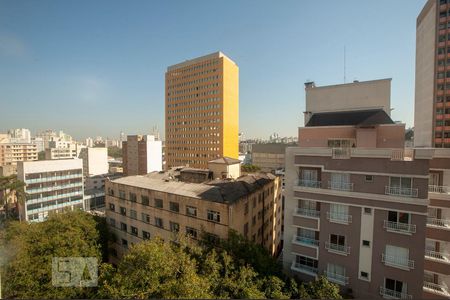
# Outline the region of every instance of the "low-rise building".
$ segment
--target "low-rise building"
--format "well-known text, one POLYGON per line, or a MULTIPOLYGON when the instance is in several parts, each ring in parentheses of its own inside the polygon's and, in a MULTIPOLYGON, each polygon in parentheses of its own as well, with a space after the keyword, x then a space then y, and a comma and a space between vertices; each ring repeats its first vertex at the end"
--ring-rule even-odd
POLYGON ((26 202, 19 208, 19 215, 21 220, 32 221, 41 221, 45 220, 50 212, 60 212, 66 209, 84 209, 83 194, 83 165, 81 159, 69 159, 65 160, 52 160, 21 162, 18 163, 18 178, 26 184, 25 190, 27 197, 26 202))
POLYGON ((252 164, 260 167, 262 172, 274 172, 277 170, 283 170, 285 165, 285 151, 288 146, 293 146, 292 144, 276 143, 267 143, 263 144, 261 143, 259 144, 254 144, 252 148, 252 164))
MULTIPOLYGON (((281 242, 281 186, 279 177, 272 174, 251 174, 234 178, 228 176, 218 179, 211 179, 212 170, 199 173, 199 169, 179 168, 173 168, 166 172, 155 172, 142 176, 130 176, 106 182, 106 214, 110 226, 116 234, 117 238, 114 248, 116 255, 120 257, 129 245, 153 237, 158 236, 167 241, 173 240, 178 232, 185 233, 195 239, 200 237, 202 232, 216 237, 227 238, 230 228, 235 230, 249 239, 267 248, 273 256, 280 252, 281 242), (188 176, 188 172, 194 172, 193 176, 188 176), (199 178, 203 176, 204 180, 199 183, 199 178)), ((226 170, 226 164, 220 164, 226 170)))

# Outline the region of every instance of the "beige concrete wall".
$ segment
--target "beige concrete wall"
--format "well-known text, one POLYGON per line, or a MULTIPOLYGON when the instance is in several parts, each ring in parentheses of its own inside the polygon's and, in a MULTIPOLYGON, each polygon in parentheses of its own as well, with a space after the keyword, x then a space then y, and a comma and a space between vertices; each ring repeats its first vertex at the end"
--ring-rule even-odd
MULTIPOLYGON (((390 103, 391 79, 382 79, 376 80, 327 86, 320 87, 306 88, 306 111, 312 113, 361 109, 381 108, 385 110, 388 115, 390 115, 390 103)), ((305 124, 308 122, 307 118, 305 118, 305 124)))
POLYGON ((414 128, 414 143, 415 147, 431 147, 433 144, 434 108, 435 70, 436 40, 436 1, 429 1, 430 3, 425 8, 417 25, 416 34, 416 56, 415 91, 415 105, 414 128))

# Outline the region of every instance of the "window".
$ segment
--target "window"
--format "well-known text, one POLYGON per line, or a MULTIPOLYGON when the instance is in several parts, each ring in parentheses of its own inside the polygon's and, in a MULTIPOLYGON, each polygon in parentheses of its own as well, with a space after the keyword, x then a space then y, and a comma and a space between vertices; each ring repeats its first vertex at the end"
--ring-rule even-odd
POLYGON ((120 226, 121 230, 126 232, 127 230, 127 224, 126 224, 122 222, 121 221, 120 226))
POLYGON ((110 218, 109 222, 110 220, 110 226, 115 227, 115 223, 116 225, 115 220, 116 219, 110 218))
POLYGON ((179 203, 174 202, 170 202, 169 205, 170 210, 174 212, 179 212, 179 203))
POLYGON ((130 201, 135 202, 137 201, 137 197, 135 193, 130 193, 132 192, 129 193, 130 201))
POLYGON ((390 177, 390 185, 391 193, 402 195, 409 195, 411 194, 412 182, 412 178, 408 177, 390 177))
POLYGON ((125 199, 125 191, 123 190, 119 190, 119 198, 124 199, 125 199))
POLYGON ((186 227, 186 234, 195 239, 197 238, 197 230, 193 228, 189 227, 186 227))
POLYGON ((161 228, 163 228, 163 220, 160 218, 155 217, 155 226, 161 228))
POLYGON ((369 274, 367 272, 361 271, 360 273, 360 277, 364 279, 368 279, 369 278, 369 274))
POLYGON ((142 205, 149 206, 149 197, 147 196, 143 196, 142 194, 141 199, 141 201, 142 205))
POLYGON ((207 213, 207 219, 211 221, 218 222, 220 222, 220 212, 212 211, 213 210, 208 210, 207 213))
POLYGON ((399 247, 391 245, 386 245, 385 250, 385 262, 388 263, 396 265, 394 266, 408 267, 409 265, 409 249, 407 248, 399 247))
POLYGON ((186 206, 186 215, 191 216, 195 216, 193 217, 197 216, 197 208, 195 207, 190 206, 186 206))
POLYGON ((365 182, 373 182, 373 175, 365 175, 365 182))
POLYGON ((141 213, 141 215, 142 221, 146 223, 150 223, 150 215, 145 213, 141 213))
POLYGON ((364 213, 366 214, 370 214, 368 215, 372 214, 372 209, 370 208, 365 207, 364 209, 364 213))
POLYGON ((299 265, 299 267, 307 267, 308 269, 313 268, 313 269, 317 269, 318 265, 318 261, 314 259, 308 257, 296 255, 296 265, 299 265))
POLYGON ((385 278, 385 288, 391 291, 394 291, 400 293, 407 293, 407 284, 400 281, 388 278, 385 278))
POLYGON ((126 208, 122 207, 120 207, 120 211, 121 215, 127 216, 126 215, 126 208))
POLYGON ((144 240, 146 240, 150 239, 150 233, 146 231, 142 231, 142 235, 144 240))
POLYGON ((179 232, 180 227, 178 223, 172 222, 170 222, 170 231, 175 232, 179 232))
POLYGON ((115 211, 115 206, 112 202, 111 204, 110 202, 109 207, 111 211, 115 211))
POLYGON ((125 248, 128 248, 128 241, 126 239, 122 239, 121 242, 122 242, 122 246, 125 248))
POLYGON ((411 218, 409 213, 400 212, 394 211, 389 211, 388 214, 388 221, 398 223, 409 224, 410 222, 410 218, 411 218))
POLYGON ((330 221, 338 222, 343 223, 349 223, 348 206, 339 204, 332 203, 331 205, 330 203, 330 221))
POLYGON ((370 241, 366 240, 363 240, 362 243, 362 245, 366 247, 370 247, 370 241))
POLYGON ((136 227, 132 226, 131 227, 131 234, 135 236, 139 235, 138 234, 138 229, 136 227))
POLYGON ((161 199, 155 199, 155 207, 158 208, 163 208, 163 200, 161 199))
POLYGON ((130 218, 135 219, 137 219, 137 212, 134 210, 130 210, 130 218))
POLYGON ((346 283, 341 281, 345 278, 346 272, 346 268, 340 265, 328 263, 327 266, 327 274, 329 278, 333 279, 338 280, 339 283, 346 283))
POLYGON ((342 235, 330 234, 330 243, 335 245, 344 246, 346 245, 346 240, 345 236, 342 235))

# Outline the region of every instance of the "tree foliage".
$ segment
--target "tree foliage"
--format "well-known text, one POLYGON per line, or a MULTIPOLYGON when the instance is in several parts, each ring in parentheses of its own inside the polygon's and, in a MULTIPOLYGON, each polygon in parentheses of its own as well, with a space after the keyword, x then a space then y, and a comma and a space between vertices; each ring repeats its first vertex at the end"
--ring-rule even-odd
POLYGON ((95 294, 94 290, 88 288, 56 287, 52 285, 52 257, 97 257, 100 263, 102 257, 98 226, 93 216, 80 211, 72 211, 63 213, 50 215, 47 221, 39 223, 12 222, 6 227, 5 245, 4 253, 9 257, 4 270, 4 292, 6 297, 17 298, 80 298, 91 297, 95 294))
POLYGON ((18 179, 16 175, 11 175, 9 176, 0 177, 0 207, 4 208, 5 215, 5 219, 17 217, 18 210, 18 204, 22 204, 25 202, 26 196, 24 188, 25 187, 25 183, 18 179), (11 210, 15 207, 15 211, 11 210))
POLYGON ((245 164, 241 165, 241 171, 244 172, 250 173, 260 171, 261 169, 260 167, 255 165, 249 164, 245 164))
POLYGON ((122 158, 122 149, 116 146, 111 146, 113 147, 108 147, 108 156, 110 156, 116 159, 117 158, 122 158))

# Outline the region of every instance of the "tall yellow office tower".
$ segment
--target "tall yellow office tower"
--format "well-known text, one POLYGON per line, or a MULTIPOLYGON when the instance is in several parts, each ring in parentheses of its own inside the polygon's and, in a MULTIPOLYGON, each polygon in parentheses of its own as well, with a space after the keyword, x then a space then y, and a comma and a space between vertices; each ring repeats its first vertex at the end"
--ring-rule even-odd
POLYGON ((168 67, 165 76, 165 131, 166 135, 165 151, 166 167, 181 166, 189 166, 195 168, 207 168, 208 161, 224 156, 238 159, 239 87, 239 70, 237 65, 229 58, 219 51, 211 54, 193 59, 168 67))

